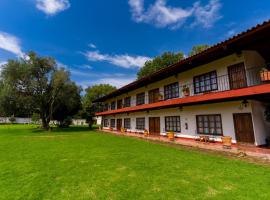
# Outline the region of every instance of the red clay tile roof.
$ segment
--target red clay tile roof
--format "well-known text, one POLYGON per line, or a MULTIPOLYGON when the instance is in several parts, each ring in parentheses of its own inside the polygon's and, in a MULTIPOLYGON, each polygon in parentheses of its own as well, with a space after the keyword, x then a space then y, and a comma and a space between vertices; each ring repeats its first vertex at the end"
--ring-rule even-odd
POLYGON ((174 75, 177 73, 185 71, 214 60, 233 53, 240 51, 245 47, 247 43, 250 43, 258 37, 259 38, 262 34, 267 36, 266 32, 270 34, 270 20, 268 20, 251 28, 228 39, 214 45, 200 53, 182 60, 174 64, 159 70, 148 76, 142 78, 122 87, 115 91, 94 101, 97 102, 101 102, 109 98, 129 92, 129 91, 137 89, 146 85, 174 75))

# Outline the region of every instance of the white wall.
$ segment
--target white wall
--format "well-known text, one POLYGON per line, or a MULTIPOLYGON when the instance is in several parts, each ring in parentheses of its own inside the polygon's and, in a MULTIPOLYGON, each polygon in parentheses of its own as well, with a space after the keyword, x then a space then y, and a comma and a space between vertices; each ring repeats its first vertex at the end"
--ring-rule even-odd
MULTIPOLYGON (((160 127, 162 135, 166 135, 165 126, 165 116, 180 116, 181 120, 181 133, 176 134, 179 137, 194 138, 197 134, 196 119, 196 115, 211 114, 221 114, 222 120, 223 136, 231 136, 234 142, 236 142, 235 132, 234 128, 233 115, 235 113, 252 113, 252 102, 248 103, 247 107, 240 106, 242 101, 233 101, 235 102, 218 103, 183 107, 182 111, 178 108, 165 109, 141 112, 137 112, 128 114, 118 114, 113 116, 109 116, 103 117, 108 119, 127 118, 131 118, 131 131, 138 131, 135 129, 136 125, 136 118, 141 117, 145 117, 146 121, 145 120, 146 124, 145 128, 149 130, 149 117, 160 117, 160 123, 161 121, 160 127), (188 126, 188 129, 185 129, 185 122, 188 126)), ((220 137, 216 137, 217 140, 220 140, 220 137)), ((255 125, 256 129, 257 127, 256 123, 255 125)), ((256 143, 260 144, 259 141, 256 143)))
POLYGON ((269 135, 270 137, 270 123, 266 121, 264 116, 264 112, 266 108, 267 104, 258 101, 254 101, 252 102, 253 122, 254 129, 255 141, 256 145, 260 145, 265 144, 265 140, 269 135))

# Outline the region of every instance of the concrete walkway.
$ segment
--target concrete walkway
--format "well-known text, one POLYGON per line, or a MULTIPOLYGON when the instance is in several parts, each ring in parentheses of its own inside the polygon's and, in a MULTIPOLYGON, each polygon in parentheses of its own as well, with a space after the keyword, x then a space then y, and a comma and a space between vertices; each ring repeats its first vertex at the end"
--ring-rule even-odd
POLYGON ((221 152, 225 152, 235 154, 240 157, 249 156, 259 158, 270 161, 270 149, 258 147, 251 145, 239 145, 233 144, 231 149, 224 149, 222 143, 217 142, 213 143, 211 142, 209 143, 197 141, 193 139, 175 138, 175 140, 174 141, 170 141, 167 137, 163 136, 150 136, 146 137, 142 134, 134 133, 123 133, 115 131, 103 130, 101 131, 106 132, 107 132, 112 134, 139 138, 146 140, 156 141, 168 143, 177 144, 188 147, 192 147, 202 149, 216 151, 221 152))

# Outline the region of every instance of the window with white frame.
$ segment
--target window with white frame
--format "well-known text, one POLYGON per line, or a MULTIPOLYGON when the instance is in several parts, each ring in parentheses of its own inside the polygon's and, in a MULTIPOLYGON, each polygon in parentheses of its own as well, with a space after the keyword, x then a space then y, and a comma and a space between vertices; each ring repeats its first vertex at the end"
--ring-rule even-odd
POLYGON ((125 118, 124 121, 124 128, 129 129, 131 129, 131 119, 129 118, 125 118))
POLYGON ((139 130, 144 130, 145 128, 145 118, 136 118, 136 129, 139 130))
POLYGON ((166 117, 165 118, 165 127, 166 131, 181 132, 181 127, 180 116, 168 116, 166 117))
POLYGON ((109 120, 108 119, 104 119, 103 122, 103 126, 105 127, 109 127, 109 120))
POLYGON ((110 122, 111 125, 109 125, 113 128, 115 128, 115 119, 111 119, 110 122))
POLYGON ((216 114, 212 115, 198 115, 196 116, 197 126, 197 130, 198 134, 215 135, 223 135, 222 126, 222 122, 221 115, 219 114, 216 114))

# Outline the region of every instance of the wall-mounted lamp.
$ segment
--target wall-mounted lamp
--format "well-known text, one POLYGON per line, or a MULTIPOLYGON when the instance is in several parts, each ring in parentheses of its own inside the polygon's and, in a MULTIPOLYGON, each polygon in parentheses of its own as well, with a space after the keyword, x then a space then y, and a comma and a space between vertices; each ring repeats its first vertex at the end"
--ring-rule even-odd
POLYGON ((185 123, 185 130, 188 130, 188 123, 185 123))
POLYGON ((239 49, 236 53, 237 57, 241 57, 242 55, 242 51, 240 50, 239 49))
POLYGON ((182 112, 183 110, 183 106, 179 106, 179 111, 182 112))
POLYGON ((241 103, 239 108, 242 110, 243 109, 248 107, 249 102, 247 100, 243 100, 241 103))

